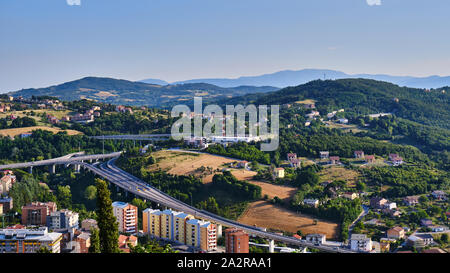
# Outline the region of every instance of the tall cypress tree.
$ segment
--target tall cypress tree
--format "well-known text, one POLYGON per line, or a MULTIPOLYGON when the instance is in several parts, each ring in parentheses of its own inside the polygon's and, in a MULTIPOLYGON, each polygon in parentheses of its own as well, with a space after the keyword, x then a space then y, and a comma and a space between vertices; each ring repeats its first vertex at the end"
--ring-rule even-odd
POLYGON ((115 218, 113 214, 112 202, 110 196, 110 192, 107 187, 107 183, 100 179, 96 179, 97 195, 97 209, 99 232, 100 244, 102 253, 119 253, 118 242, 119 233, 118 230, 118 225, 115 218))
POLYGON ((97 228, 93 228, 92 230, 91 228, 91 235, 90 240, 91 238, 91 244, 89 248, 89 253, 101 253, 100 240, 99 235, 99 231, 97 228))

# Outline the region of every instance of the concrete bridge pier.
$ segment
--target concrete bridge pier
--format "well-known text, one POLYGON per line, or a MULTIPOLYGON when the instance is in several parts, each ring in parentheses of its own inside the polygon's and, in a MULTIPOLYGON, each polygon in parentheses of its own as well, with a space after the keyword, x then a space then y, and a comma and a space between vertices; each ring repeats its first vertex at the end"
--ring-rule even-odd
POLYGON ((274 253, 275 248, 275 244, 274 240, 270 240, 269 243, 269 253, 274 253))
POLYGON ((80 171, 80 165, 76 164, 73 165, 74 167, 75 172, 79 173, 80 171))
POLYGON ((49 167, 49 171, 51 174, 55 174, 56 172, 56 165, 50 165, 49 167))
POLYGON ((29 173, 32 174, 33 166, 30 166, 29 169, 29 173))
POLYGON ((221 224, 217 224, 217 238, 221 238, 223 235, 222 230, 223 228, 221 224))

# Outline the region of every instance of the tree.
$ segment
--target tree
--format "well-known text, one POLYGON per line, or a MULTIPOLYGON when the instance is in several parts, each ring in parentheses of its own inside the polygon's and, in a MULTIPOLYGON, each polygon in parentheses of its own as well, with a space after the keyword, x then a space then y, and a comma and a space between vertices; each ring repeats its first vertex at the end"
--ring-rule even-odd
POLYGON ((72 205, 72 196, 70 186, 66 185, 68 186, 58 186, 57 189, 57 199, 59 207, 66 208, 70 209, 72 205))
POLYGON ((113 214, 112 202, 110 198, 110 192, 107 187, 107 183, 100 179, 96 179, 97 197, 97 210, 96 210, 98 217, 99 234, 101 253, 119 253, 118 242, 118 225, 115 217, 113 214))
POLYGON ((100 253, 101 251, 99 235, 99 230, 95 228, 94 228, 92 229, 91 230, 91 234, 90 241, 91 239, 91 244, 89 248, 89 253, 100 253))
POLYGON ((37 251, 37 253, 46 253, 44 254, 52 253, 47 247, 43 246, 41 246, 37 251))
POLYGON ((89 185, 91 186, 86 187, 84 194, 84 197, 88 200, 93 200, 95 199, 97 194, 97 190, 95 186, 93 185, 89 185))
POLYGON ((441 242, 447 244, 448 242, 449 237, 447 233, 444 233, 442 234, 440 240, 441 238, 441 242))

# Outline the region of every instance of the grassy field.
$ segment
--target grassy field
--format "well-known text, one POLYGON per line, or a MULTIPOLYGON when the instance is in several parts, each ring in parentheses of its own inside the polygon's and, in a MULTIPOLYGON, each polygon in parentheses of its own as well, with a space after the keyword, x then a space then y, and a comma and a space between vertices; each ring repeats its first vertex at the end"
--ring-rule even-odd
POLYGON ((234 160, 226 159, 224 157, 206 154, 202 154, 188 153, 180 151, 171 151, 164 150, 153 153, 156 163, 146 168, 150 171, 154 171, 158 169, 164 170, 168 173, 176 175, 193 175, 201 179, 205 183, 210 183, 214 175, 214 171, 218 168, 221 170, 224 166, 224 164, 234 162, 234 160), (202 167, 212 167, 213 173, 203 172, 198 169, 202 167))
POLYGON ((339 229, 339 225, 335 223, 317 219, 317 225, 314 225, 314 218, 310 216, 296 213, 274 205, 266 201, 257 201, 250 204, 246 210, 238 219, 239 222, 244 224, 276 230, 292 232, 294 233, 301 230, 303 234, 320 233, 326 234, 327 239, 335 239, 338 237, 339 229))
POLYGON ((316 102, 316 100, 310 99, 306 99, 301 101, 297 101, 294 103, 299 104, 315 104, 316 102))
POLYGON ((364 132, 368 130, 362 129, 356 125, 352 124, 342 124, 329 121, 325 121, 325 124, 327 124, 327 128, 334 129, 340 129, 344 131, 344 132, 348 132, 352 131, 353 133, 364 132))
POLYGON ((56 128, 45 126, 34 126, 32 127, 15 128, 9 129, 4 129, 0 130, 0 135, 14 138, 14 137, 23 133, 30 133, 34 130, 38 130, 39 129, 54 132, 52 133, 57 133, 62 131, 66 131, 69 135, 78 135, 82 134, 81 132, 74 130, 62 130, 58 128, 56 128))
MULTIPOLYGON (((60 119, 61 118, 65 116, 73 114, 71 111, 67 110, 60 110, 44 109, 40 109, 38 110, 31 110, 17 111, 13 111, 2 113, 0 113, 0 118, 4 118, 12 114, 16 116, 21 117, 27 116, 27 113, 29 113, 32 111, 37 114, 41 114, 44 113, 52 115, 60 119)), ((41 117, 33 116, 29 115, 29 117, 41 120, 41 117)))
POLYGON ((360 177, 360 173, 354 170, 350 170, 345 168, 342 166, 328 166, 323 169, 319 174, 320 182, 339 180, 343 180, 348 182, 348 186, 352 187, 355 186, 356 182, 360 177))

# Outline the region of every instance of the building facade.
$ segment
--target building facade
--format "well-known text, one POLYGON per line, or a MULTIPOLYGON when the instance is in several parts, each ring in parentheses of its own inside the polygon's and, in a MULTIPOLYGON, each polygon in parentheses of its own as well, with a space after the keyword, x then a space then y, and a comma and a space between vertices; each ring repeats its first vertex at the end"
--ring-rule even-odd
POLYGON ((249 253, 249 235, 242 230, 235 228, 230 228, 225 230, 225 241, 226 253, 249 253))
POLYGON ((71 211, 69 210, 64 210, 66 209, 54 212, 53 212, 48 216, 46 221, 47 223, 47 227, 50 229, 66 229, 73 228, 78 229, 79 225, 78 218, 79 220, 79 214, 71 211))
POLYGON ((119 232, 134 233, 138 232, 138 210, 136 206, 127 203, 121 202, 112 202, 114 216, 115 216, 118 223, 119 232))
POLYGON ((36 253, 41 247, 45 247, 53 253, 60 253, 60 243, 62 239, 62 234, 53 232, 49 233, 47 227, 41 227, 37 229, 0 229, 0 253, 36 253))
POLYGON ((216 225, 209 222, 202 221, 197 219, 191 219, 186 222, 186 244, 195 248, 197 248, 207 252, 217 250, 217 238, 216 225))
POLYGON ((53 202, 41 203, 43 202, 32 202, 32 203, 22 207, 22 224, 28 226, 26 225, 41 226, 47 226, 47 218, 51 213, 56 212, 57 208, 56 204, 53 202))

